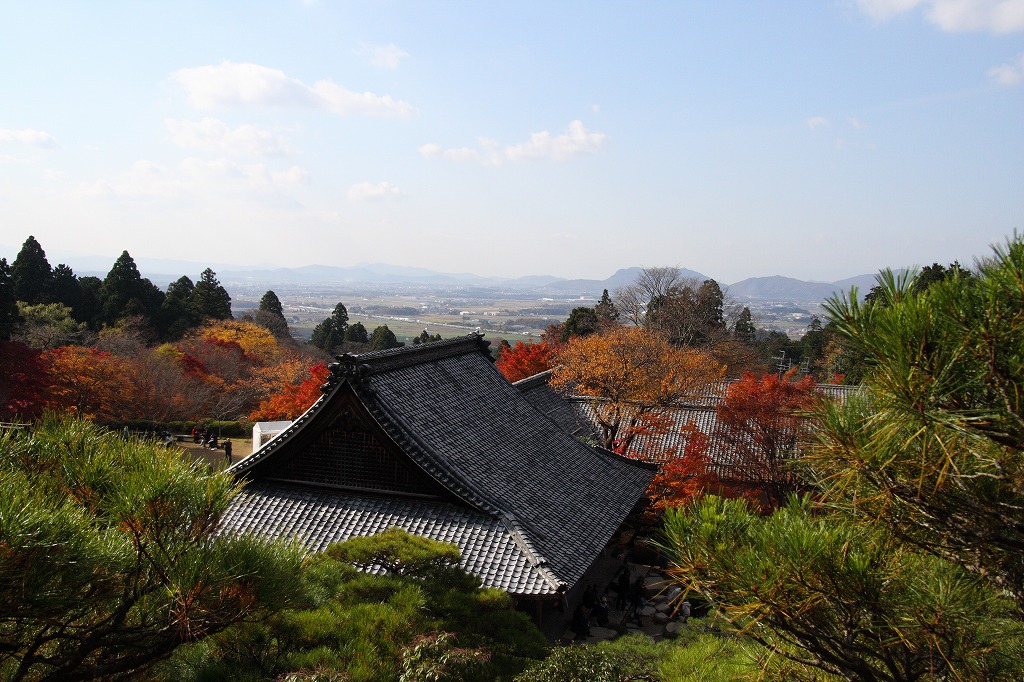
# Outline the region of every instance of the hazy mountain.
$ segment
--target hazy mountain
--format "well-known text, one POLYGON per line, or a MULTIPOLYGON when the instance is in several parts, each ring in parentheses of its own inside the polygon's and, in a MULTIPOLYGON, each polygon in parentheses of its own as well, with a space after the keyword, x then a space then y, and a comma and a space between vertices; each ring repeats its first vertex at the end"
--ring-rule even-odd
POLYGON ((738 299, 786 301, 803 302, 820 302, 830 297, 835 293, 849 293, 851 286, 857 286, 859 296, 866 294, 875 283, 875 274, 857 276, 829 283, 821 282, 811 282, 780 276, 748 278, 728 286, 729 295, 738 299))
MULTIPOLYGON (((605 279, 569 279, 548 275, 528 275, 515 278, 486 277, 468 273, 446 273, 418 267, 399 266, 382 263, 363 263, 352 266, 311 265, 291 268, 267 266, 243 267, 233 265, 141 257, 135 259, 141 273, 162 287, 184 274, 197 281, 200 272, 210 266, 224 285, 243 285, 271 288, 278 285, 387 284, 422 286, 515 289, 559 297, 599 297, 605 288, 610 292, 633 283, 641 271, 641 267, 622 268, 605 279)), ((829 283, 805 281, 781 276, 748 278, 728 286, 728 294, 736 299, 820 302, 836 292, 848 292, 851 286, 856 286, 862 295, 875 285, 874 275, 861 275, 829 283)), ((104 277, 116 258, 93 256, 72 256, 53 261, 69 263, 78 275, 89 274, 104 277)), ((684 278, 705 281, 708 276, 696 271, 683 268, 680 272, 684 278)))

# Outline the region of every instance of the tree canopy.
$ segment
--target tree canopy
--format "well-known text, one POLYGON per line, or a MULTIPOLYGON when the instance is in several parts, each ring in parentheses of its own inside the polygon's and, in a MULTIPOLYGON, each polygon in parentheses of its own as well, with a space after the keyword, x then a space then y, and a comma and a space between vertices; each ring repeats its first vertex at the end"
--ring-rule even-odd
POLYGON ((48 418, 31 430, 7 432, 0 437, 0 573, 0 674, 7 680, 122 679, 153 666, 181 645, 211 635, 239 621, 256 617, 263 608, 286 605, 302 558, 296 549, 218 532, 222 515, 238 488, 231 478, 208 474, 164 447, 125 440, 86 422, 48 418))
POLYGON ((602 435, 603 446, 624 453, 638 434, 668 427, 659 420, 657 408, 706 395, 710 387, 721 379, 724 369, 708 354, 695 349, 676 348, 659 335, 640 327, 617 327, 606 333, 572 337, 558 353, 558 364, 553 371, 551 385, 590 398, 602 435))

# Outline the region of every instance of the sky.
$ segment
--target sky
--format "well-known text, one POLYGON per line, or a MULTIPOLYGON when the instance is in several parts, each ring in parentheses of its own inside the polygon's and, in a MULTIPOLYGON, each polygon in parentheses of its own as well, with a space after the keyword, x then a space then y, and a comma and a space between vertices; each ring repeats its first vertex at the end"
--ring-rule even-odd
POLYGON ((0 254, 11 262, 29 234, 41 243, 53 265, 86 255, 164 258, 245 266, 392 264, 490 276, 546 275, 603 279, 623 267, 673 265, 696 270, 725 283, 770 274, 829 282, 890 267, 971 261, 1024 227, 1024 0, 559 1, 297 0, 230 2, 33 1, 3 4, 0 33, 0 254))

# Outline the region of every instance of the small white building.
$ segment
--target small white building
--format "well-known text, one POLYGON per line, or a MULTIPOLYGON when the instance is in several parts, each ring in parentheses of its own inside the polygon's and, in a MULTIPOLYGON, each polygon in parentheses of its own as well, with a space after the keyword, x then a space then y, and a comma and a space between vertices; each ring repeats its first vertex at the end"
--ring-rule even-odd
POLYGON ((253 452, 255 452, 266 443, 281 433, 291 425, 293 421, 270 421, 268 422, 256 422, 253 426, 252 436, 253 448, 253 452))

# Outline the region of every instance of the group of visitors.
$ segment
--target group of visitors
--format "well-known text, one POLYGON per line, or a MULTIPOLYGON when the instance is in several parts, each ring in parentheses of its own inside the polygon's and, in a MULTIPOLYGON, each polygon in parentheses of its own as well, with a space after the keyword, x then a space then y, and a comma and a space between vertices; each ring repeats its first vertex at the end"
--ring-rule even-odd
POLYGON ((192 428, 191 435, 194 443, 199 444, 210 449, 215 450, 223 448, 228 465, 232 464, 232 442, 229 438, 219 439, 216 433, 203 427, 197 425, 192 428))

